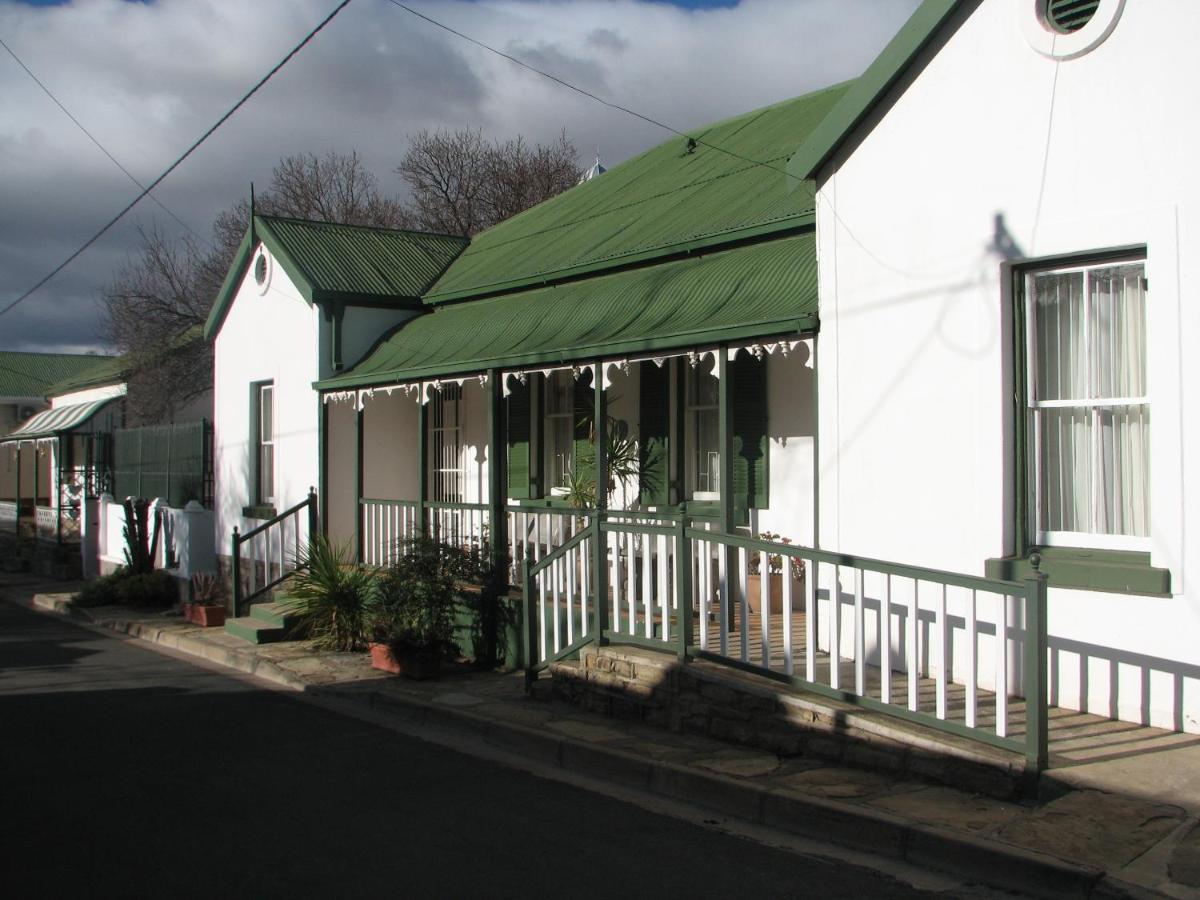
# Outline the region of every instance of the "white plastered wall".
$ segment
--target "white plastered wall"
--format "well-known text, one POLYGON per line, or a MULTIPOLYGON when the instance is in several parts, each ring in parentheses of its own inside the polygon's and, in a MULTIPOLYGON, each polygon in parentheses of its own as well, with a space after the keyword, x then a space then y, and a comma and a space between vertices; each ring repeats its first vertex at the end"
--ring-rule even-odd
POLYGON ((980 574, 986 559, 1013 551, 1010 308, 1002 262, 1146 244, 1151 410, 1152 562, 1171 571, 1173 597, 1149 597, 1051 588, 1049 606, 1054 701, 1107 715, 1200 732, 1200 594, 1200 547, 1185 538, 1200 511, 1200 478, 1186 464, 1200 422, 1184 413, 1200 384, 1185 350, 1188 335, 1200 335, 1200 311, 1192 296, 1200 274, 1200 251, 1195 234, 1200 185, 1195 162, 1200 146, 1200 57, 1193 48, 1200 7, 1186 0, 1128 3, 1108 39, 1077 59, 1055 60, 1037 53, 1025 36, 1035 3, 985 0, 917 74, 901 83, 885 116, 871 120, 820 174, 818 204, 821 309, 820 402, 820 538, 823 546, 857 554, 980 574))
POLYGON ((275 509, 281 511, 303 500, 310 487, 318 484, 318 398, 311 385, 317 379, 321 326, 321 311, 304 300, 281 265, 270 264, 268 282, 261 288, 255 281, 249 266, 214 344, 214 446, 217 546, 220 555, 229 555, 229 538, 235 525, 244 531, 260 523, 242 516, 243 507, 253 504, 254 470, 252 427, 251 384, 267 381, 274 382, 275 476, 275 509))

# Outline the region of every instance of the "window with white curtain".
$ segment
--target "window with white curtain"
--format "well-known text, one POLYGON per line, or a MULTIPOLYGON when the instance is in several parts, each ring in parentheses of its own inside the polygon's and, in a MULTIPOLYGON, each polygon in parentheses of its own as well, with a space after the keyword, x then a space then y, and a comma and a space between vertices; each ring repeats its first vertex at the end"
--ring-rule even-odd
POLYGON ((1145 266, 1141 261, 1056 268, 1025 273, 1028 405, 1031 531, 1037 544, 1138 550, 1149 548, 1150 406, 1147 383, 1145 266))
POLYGON ((706 356, 697 366, 685 366, 685 474, 689 500, 720 500, 719 385, 715 372, 715 363, 711 356, 706 356))

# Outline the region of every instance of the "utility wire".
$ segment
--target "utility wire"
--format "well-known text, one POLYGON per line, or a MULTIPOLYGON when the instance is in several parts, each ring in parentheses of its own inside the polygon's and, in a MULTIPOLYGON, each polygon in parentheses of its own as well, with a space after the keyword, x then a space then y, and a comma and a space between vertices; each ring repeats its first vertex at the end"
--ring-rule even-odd
MULTIPOLYGON (((143 191, 147 190, 98 140, 63 104, 1 38, 0 45, 58 107, 92 142, 136 186, 143 191)), ((169 209, 156 197, 152 195, 149 198, 186 230, 198 240, 202 240, 182 219, 169 209)))
POLYGON ((342 1, 284 57, 163 172, 147 186, 125 207, 111 219, 95 234, 38 282, 0 311, 0 317, 8 313, 47 283, 90 247, 129 212, 139 202, 164 180, 196 150, 323 29, 331 21, 352 1, 342 1))
POLYGON ((629 108, 607 100, 550 73, 536 67, 512 55, 457 30, 414 9, 398 0, 389 0, 393 5, 430 24, 583 96, 612 109, 622 112, 702 146, 725 154, 750 164, 770 169, 798 181, 805 181, 801 177, 769 163, 747 157, 699 138, 694 137, 667 124, 629 108))

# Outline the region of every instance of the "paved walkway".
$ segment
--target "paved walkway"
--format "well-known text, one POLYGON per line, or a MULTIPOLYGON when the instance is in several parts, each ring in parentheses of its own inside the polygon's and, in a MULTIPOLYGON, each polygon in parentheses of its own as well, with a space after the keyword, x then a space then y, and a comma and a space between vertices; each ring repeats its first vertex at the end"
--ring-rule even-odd
POLYGON ((498 674, 453 667, 436 681, 414 682, 371 670, 366 654, 317 653, 305 642, 252 647, 219 631, 194 628, 176 616, 115 609, 72 610, 67 585, 39 586, 24 576, 0 576, 0 593, 44 610, 83 616, 98 625, 202 657, 342 705, 358 704, 389 715, 418 731, 459 730, 483 737, 491 745, 577 773, 601 778, 662 797, 697 804, 729 816, 1036 895, 1200 897, 1200 741, 1180 735, 1159 749, 1078 762, 1054 774, 1057 781, 1076 788, 1040 805, 1008 803, 899 776, 845 767, 807 758, 787 758, 630 722, 601 718, 541 695, 526 696, 520 674, 498 674))

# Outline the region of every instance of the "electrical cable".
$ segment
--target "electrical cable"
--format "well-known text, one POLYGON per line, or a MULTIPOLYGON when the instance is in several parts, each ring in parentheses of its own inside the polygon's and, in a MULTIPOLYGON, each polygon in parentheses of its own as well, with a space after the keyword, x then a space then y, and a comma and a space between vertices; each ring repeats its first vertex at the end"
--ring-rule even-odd
POLYGON ((801 182, 805 179, 769 163, 751 158, 692 136, 658 120, 629 108, 607 100, 554 75, 459 31, 408 6, 398 0, 388 0, 395 6, 426 22, 579 94, 612 109, 622 112, 702 146, 725 154, 753 165, 764 167, 801 182))
POLYGON ((101 229, 33 286, 0 310, 0 316, 5 315, 46 284, 89 248, 128 213, 139 202, 164 180, 215 132, 324 28, 331 21, 352 1, 342 0, 339 4, 314 28, 279 62, 226 112, 179 157, 147 186, 125 207, 104 225, 101 229))
MULTIPOLYGON (((65 106, 1 38, 0 45, 58 107, 92 142, 135 186, 144 191, 146 190, 145 186, 129 172, 65 106)), ((151 200, 198 240, 202 240, 181 218, 163 204, 157 197, 150 195, 151 200)))

